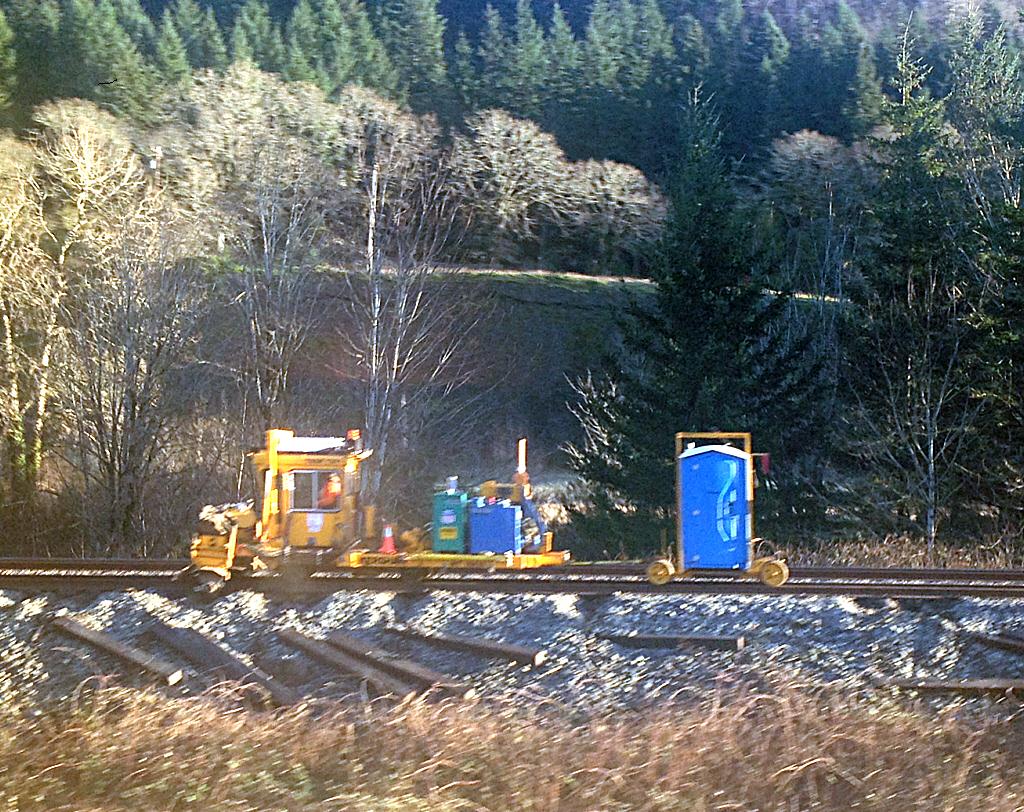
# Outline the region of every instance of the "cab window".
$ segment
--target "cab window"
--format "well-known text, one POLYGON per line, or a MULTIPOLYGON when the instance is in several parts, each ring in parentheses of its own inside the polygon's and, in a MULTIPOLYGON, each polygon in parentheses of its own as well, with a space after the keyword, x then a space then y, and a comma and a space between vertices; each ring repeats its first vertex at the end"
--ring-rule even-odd
POLYGON ((337 471, 297 471, 291 473, 292 486, 290 511, 325 512, 341 510, 343 491, 341 473, 337 471))

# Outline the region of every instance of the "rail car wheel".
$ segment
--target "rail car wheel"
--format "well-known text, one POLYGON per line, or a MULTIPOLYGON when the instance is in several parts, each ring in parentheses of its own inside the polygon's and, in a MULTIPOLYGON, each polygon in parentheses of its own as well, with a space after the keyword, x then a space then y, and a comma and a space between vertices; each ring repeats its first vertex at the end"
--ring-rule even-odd
POLYGON ((226 583, 225 578, 215 572, 204 570, 199 570, 192 577, 192 592, 199 597, 204 598, 211 598, 221 591, 226 583))
POLYGON ((761 582, 766 585, 772 587, 779 587, 786 583, 790 574, 789 568, 785 562, 779 560, 771 559, 764 562, 759 569, 758 576, 761 582))
POLYGON ((647 568, 646 573, 649 582, 655 585, 663 585, 668 583, 675 576, 676 572, 674 564, 669 559, 657 559, 649 564, 647 568))

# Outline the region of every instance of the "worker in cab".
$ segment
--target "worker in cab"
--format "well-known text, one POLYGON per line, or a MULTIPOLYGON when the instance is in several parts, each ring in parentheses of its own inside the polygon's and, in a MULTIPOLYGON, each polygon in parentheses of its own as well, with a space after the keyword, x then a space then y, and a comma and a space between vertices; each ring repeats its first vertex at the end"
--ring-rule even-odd
POLYGON ((335 473, 331 473, 321 491, 318 500, 317 507, 322 510, 337 510, 341 507, 342 485, 341 475, 335 473))

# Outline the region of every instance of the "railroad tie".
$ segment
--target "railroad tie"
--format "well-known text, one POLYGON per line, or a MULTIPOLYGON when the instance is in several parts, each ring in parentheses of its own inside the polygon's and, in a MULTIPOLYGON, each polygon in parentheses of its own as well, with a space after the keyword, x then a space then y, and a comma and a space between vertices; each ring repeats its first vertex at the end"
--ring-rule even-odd
POLYGON ((680 635, 632 634, 605 633, 597 633, 596 638, 610 641, 618 645, 635 648, 670 649, 681 649, 693 647, 701 647, 719 650, 737 651, 745 647, 746 642, 744 636, 731 636, 696 634, 680 635))
POLYGON ((1024 640, 1004 632, 999 634, 993 634, 989 635, 977 633, 973 633, 969 635, 970 638, 984 645, 994 648, 1010 651, 1017 653, 1024 654, 1024 640))
POLYGON ((364 680, 383 694, 395 696, 401 700, 412 698, 420 692, 419 688, 383 670, 342 652, 322 641, 311 638, 292 629, 285 629, 278 632, 278 637, 288 645, 300 650, 315 659, 336 669, 364 680))
POLYGON ((548 654, 543 650, 503 643, 480 637, 465 635, 427 633, 404 627, 387 627, 384 632, 395 634, 441 647, 480 654, 490 657, 502 658, 525 665, 540 666, 546 659, 548 654))
POLYGON ((85 642, 96 648, 113 655, 149 673, 159 677, 167 684, 173 686, 184 678, 184 671, 174 664, 163 660, 142 650, 118 640, 106 633, 93 630, 86 627, 69 617, 59 617, 51 620, 51 625, 62 633, 85 642))
POLYGON ((1018 696, 1024 696, 1024 680, 1004 679, 975 679, 962 681, 926 680, 922 681, 904 680, 890 681, 884 685, 903 690, 912 690, 920 692, 974 694, 1003 694, 1012 693, 1018 696))
POLYGON ((425 689, 435 688, 445 693, 470 699, 476 693, 472 687, 445 674, 434 670, 414 661, 397 657, 389 652, 374 648, 364 641, 340 631, 332 632, 326 639, 326 642, 351 656, 364 661, 375 667, 392 674, 405 682, 420 686, 425 689))
POLYGON ((201 669, 221 671, 227 678, 243 684, 255 685, 264 690, 273 705, 284 706, 296 704, 301 700, 300 695, 283 685, 260 669, 249 665, 222 648, 204 635, 192 629, 176 628, 154 619, 144 633, 177 652, 201 669))

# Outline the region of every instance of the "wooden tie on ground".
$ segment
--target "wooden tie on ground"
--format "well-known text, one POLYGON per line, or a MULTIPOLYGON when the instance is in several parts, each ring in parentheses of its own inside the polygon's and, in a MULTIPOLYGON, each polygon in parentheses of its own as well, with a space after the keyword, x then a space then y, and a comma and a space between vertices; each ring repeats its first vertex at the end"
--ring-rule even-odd
POLYGON ((63 633, 88 643, 94 647, 111 654, 147 672, 159 676, 167 685, 175 685, 183 679, 184 673, 178 666, 118 640, 108 634, 90 629, 68 617, 58 617, 51 621, 52 626, 63 633))
POLYGON ((894 688, 923 692, 973 694, 1013 693, 1019 696, 1024 696, 1024 680, 990 679, 975 679, 961 681, 925 680, 921 681, 907 680, 892 681, 887 684, 894 688))
POLYGON ((202 634, 192 629, 174 628, 158 620, 153 620, 144 633, 177 652, 201 669, 221 671, 226 678, 245 684, 255 685, 265 690, 272 703, 278 706, 293 705, 300 701, 300 695, 282 685, 260 669, 248 665, 222 648, 202 634))
POLYGON ((384 631, 446 648, 483 654, 487 656, 507 659, 518 663, 536 666, 542 665, 546 658, 546 651, 513 645, 473 636, 448 634, 430 634, 407 628, 389 627, 384 631))
POLYGON ((283 642, 332 667, 365 680, 375 689, 384 694, 392 694, 403 700, 414 696, 420 691, 417 687, 381 669, 342 652, 338 649, 321 641, 310 638, 292 629, 286 629, 278 632, 278 636, 283 642))
POLYGON ((745 638, 741 636, 697 635, 669 635, 635 634, 597 633, 597 637, 620 645, 637 648, 685 648, 698 646, 721 650, 737 651, 745 647, 745 638))
POLYGON ((999 634, 989 635, 975 633, 971 635, 971 638, 987 646, 1024 654, 1024 639, 1004 633, 999 634))
POLYGON ((474 693, 472 687, 458 681, 447 675, 410 660, 399 658, 386 651, 375 649, 364 641, 337 630, 327 637, 326 641, 346 654, 364 661, 375 667, 392 674, 402 680, 425 689, 436 688, 448 694, 470 698, 474 693))

